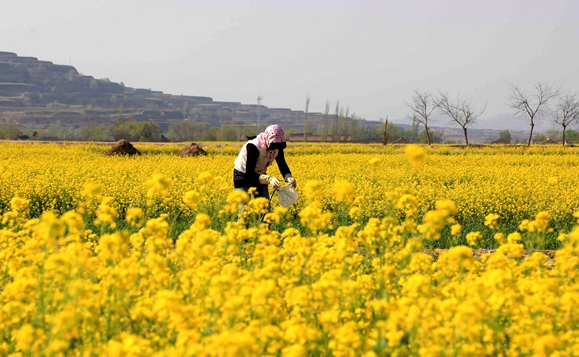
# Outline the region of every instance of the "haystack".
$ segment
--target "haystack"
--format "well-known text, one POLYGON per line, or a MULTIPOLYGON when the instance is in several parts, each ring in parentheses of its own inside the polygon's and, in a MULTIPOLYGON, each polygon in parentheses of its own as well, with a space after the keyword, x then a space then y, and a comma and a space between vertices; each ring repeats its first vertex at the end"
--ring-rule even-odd
POLYGON ((183 157, 196 156, 207 155, 207 153, 197 144, 195 143, 191 143, 187 145, 179 152, 179 156, 183 157))
POLYGON ((128 140, 122 139, 117 142, 117 143, 105 154, 109 156, 116 155, 126 155, 130 156, 137 155, 141 155, 140 153, 128 140))

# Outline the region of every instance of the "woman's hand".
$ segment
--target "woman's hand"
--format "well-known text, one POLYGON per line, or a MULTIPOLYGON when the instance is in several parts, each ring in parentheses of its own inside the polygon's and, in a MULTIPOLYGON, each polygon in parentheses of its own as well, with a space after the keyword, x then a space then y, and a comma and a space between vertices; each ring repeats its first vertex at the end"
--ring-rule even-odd
POLYGON ((269 184, 272 188, 277 189, 280 187, 280 180, 274 177, 267 175, 263 174, 259 176, 259 179, 260 183, 265 184, 269 184))
POLYGON ((295 179, 289 174, 287 174, 285 178, 286 183, 287 181, 288 186, 295 189, 297 187, 297 183, 295 179))

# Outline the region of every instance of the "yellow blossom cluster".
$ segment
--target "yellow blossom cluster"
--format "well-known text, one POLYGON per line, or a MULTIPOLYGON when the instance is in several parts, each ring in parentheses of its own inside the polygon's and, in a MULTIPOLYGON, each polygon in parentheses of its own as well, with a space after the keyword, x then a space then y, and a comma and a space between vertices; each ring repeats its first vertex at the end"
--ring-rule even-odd
MULTIPOLYGON (((527 253, 520 243, 528 235, 547 235, 551 216, 542 211, 535 216, 532 232, 529 223, 518 231, 495 233, 501 244, 496 252, 477 258, 471 247, 460 245, 439 253, 436 260, 423 249, 424 240, 456 224, 453 218, 461 213, 454 202, 440 199, 423 217, 414 210, 424 204, 409 192, 397 190, 387 196, 393 202, 391 214, 403 211, 401 216, 387 216, 330 228, 333 216, 319 198, 310 201, 297 215, 309 229, 304 231, 291 226, 275 230, 272 225, 292 222, 287 208, 264 209, 264 198, 252 198, 243 192, 231 191, 221 210, 222 230, 213 228, 214 218, 200 211, 175 240, 169 235, 175 224, 168 213, 151 214, 145 201, 142 208, 130 207, 126 211, 127 228, 113 227, 117 204, 108 196, 93 197, 91 205, 82 200, 77 208, 61 215, 48 210, 37 218, 29 218, 30 200, 15 196, 10 206, 0 213, 0 355, 29 356, 295 356, 322 355, 349 356, 554 356, 573 355, 579 348, 579 316, 574 311, 579 300, 579 225, 567 232, 553 258, 540 252, 527 253), (249 218, 267 213, 263 224, 249 218)), ((211 191, 193 194, 188 191, 179 199, 203 205, 211 191)), ((479 232, 468 232, 467 239, 475 245, 482 239, 479 232)), ((107 191, 88 184, 81 191, 107 191)), ((493 225, 499 217, 488 215, 486 225, 493 225)), ((204 174, 202 184, 216 180, 204 174)))
MULTIPOLYGON (((298 184, 298 191, 304 199, 299 201, 296 210, 302 210, 311 200, 320 199, 323 206, 333 205, 347 216, 350 209, 347 204, 358 198, 357 210, 352 215, 363 220, 387 215, 384 209, 389 201, 385 194, 398 187, 420 199, 421 205, 405 211, 409 214, 425 214, 440 200, 454 201, 460 213, 455 218, 462 227, 463 234, 486 227, 494 230, 495 225, 482 226, 488 214, 499 214, 501 227, 513 227, 543 211, 549 212, 553 226, 569 230, 573 213, 579 211, 579 177, 575 172, 579 162, 576 148, 542 147, 498 148, 494 147, 458 148, 443 145, 431 147, 412 145, 407 146, 307 144, 296 145, 289 143, 285 157, 298 184), (466 228, 471 224, 480 225, 475 229, 466 228)), ((13 197, 17 196, 30 200, 29 210, 32 217, 38 217, 44 210, 54 210, 61 213, 77 208, 95 210, 94 202, 105 196, 114 197, 118 217, 123 218, 128 207, 147 207, 148 213, 167 213, 174 218, 181 210, 191 217, 199 211, 215 206, 210 215, 214 221, 220 209, 224 206, 232 186, 231 169, 242 143, 222 143, 204 146, 209 156, 182 159, 177 153, 181 147, 175 145, 137 145, 143 154, 137 158, 104 156, 107 147, 87 144, 3 144, 0 160, 0 209, 7 210, 13 197)), ((275 165, 269 171, 270 175, 281 177, 275 165)))
MULTIPOLYGON (((280 207, 273 193, 270 208, 266 198, 255 198, 252 192, 232 191, 231 167, 242 143, 222 143, 206 146, 207 157, 180 158, 178 145, 139 145, 142 157, 104 157, 105 147, 86 144, 15 144, 3 144, 0 166, 0 356, 385 356, 573 356, 579 349, 579 316, 573 311, 579 300, 579 178, 576 172, 579 161, 576 148, 542 147, 487 147, 347 145, 321 144, 288 145, 286 159, 298 184, 300 199, 294 207, 280 207), (547 242, 560 249, 549 255, 540 252, 547 242), (490 244, 496 250, 481 255, 473 250, 490 244)), ((268 174, 281 177, 275 165, 268 174)))

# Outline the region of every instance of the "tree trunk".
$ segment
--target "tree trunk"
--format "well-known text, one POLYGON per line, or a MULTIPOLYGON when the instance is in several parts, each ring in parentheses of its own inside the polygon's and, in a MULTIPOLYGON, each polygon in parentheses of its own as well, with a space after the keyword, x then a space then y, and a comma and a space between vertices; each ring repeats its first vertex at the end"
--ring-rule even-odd
POLYGON ((528 140, 528 146, 532 145, 531 144, 532 136, 533 132, 534 124, 532 121, 530 125, 531 127, 530 134, 528 140))
POLYGON ((428 129, 427 125, 425 123, 424 127, 425 125, 425 129, 427 138, 428 145, 431 145, 431 140, 428 129))
POLYGON ((384 124, 383 139, 383 145, 387 145, 388 143, 387 126, 388 128, 388 119, 386 119, 384 124))
POLYGON ((566 144, 566 140, 565 136, 566 130, 566 126, 563 126, 563 130, 562 135, 563 146, 567 145, 566 144))
POLYGON ((469 145, 467 133, 467 128, 465 127, 463 127, 464 134, 465 140, 465 142, 467 146, 469 145))

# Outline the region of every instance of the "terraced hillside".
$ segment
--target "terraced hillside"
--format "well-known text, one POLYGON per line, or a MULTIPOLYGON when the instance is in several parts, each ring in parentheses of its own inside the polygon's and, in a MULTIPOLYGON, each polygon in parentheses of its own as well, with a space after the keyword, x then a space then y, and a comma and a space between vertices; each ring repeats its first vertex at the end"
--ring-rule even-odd
MULTIPOLYGON (((121 83, 116 83, 106 79, 98 79, 80 73, 73 66, 56 64, 31 57, 25 57, 9 52, 0 52, 0 120, 6 123, 13 123, 23 127, 45 127, 53 123, 63 125, 77 127, 87 123, 106 124, 115 121, 121 111, 127 117, 142 121, 155 120, 166 130, 171 122, 187 118, 206 123, 210 126, 220 126, 225 121, 230 125, 244 125, 256 122, 258 105, 215 101, 211 97, 197 96, 171 95, 158 91, 128 87, 121 83)), ((269 108, 265 106, 259 106, 261 124, 282 123, 287 127, 302 131, 304 122, 304 112, 283 108, 269 108)), ((309 115, 314 123, 323 121, 322 114, 314 113, 309 115)))

